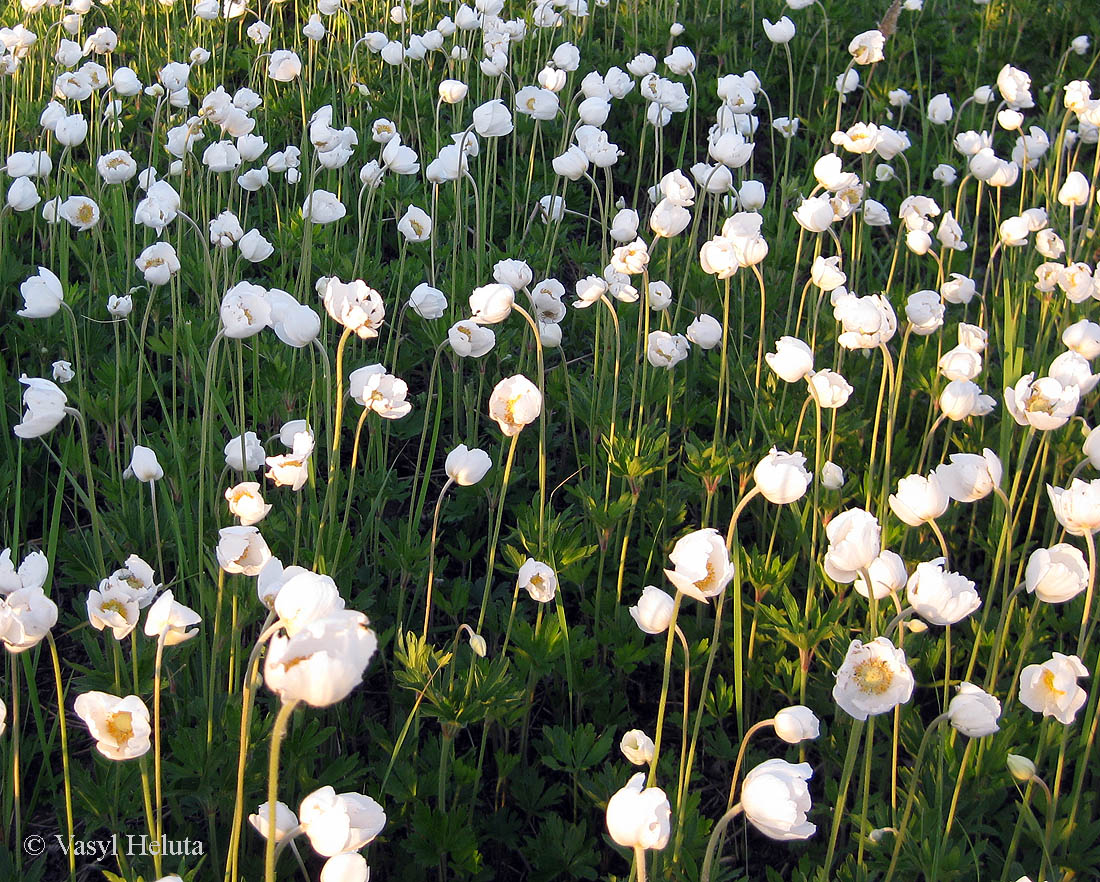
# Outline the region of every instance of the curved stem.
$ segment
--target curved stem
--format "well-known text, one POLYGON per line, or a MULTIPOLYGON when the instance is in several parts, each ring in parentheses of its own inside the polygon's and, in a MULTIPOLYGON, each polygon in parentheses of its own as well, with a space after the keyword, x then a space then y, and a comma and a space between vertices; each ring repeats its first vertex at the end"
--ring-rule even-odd
POLYGON ((700 876, 700 882, 709 882, 713 863, 717 859, 720 859, 720 855, 716 858, 716 851, 720 837, 729 823, 741 813, 742 809, 741 803, 737 803, 723 814, 716 824, 709 839, 700 876))
POLYGON ((272 734, 269 757, 267 802, 268 806, 268 829, 270 834, 266 841, 264 882, 275 882, 276 839, 274 832, 277 828, 276 824, 279 762, 281 745, 285 736, 291 714, 298 704, 298 700, 292 700, 283 704, 276 717, 272 734))

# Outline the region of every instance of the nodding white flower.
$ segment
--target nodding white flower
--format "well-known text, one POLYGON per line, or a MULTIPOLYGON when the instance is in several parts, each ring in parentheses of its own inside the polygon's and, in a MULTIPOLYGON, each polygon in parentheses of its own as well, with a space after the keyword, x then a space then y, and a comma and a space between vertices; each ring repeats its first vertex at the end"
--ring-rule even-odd
POLYGON ((889 505, 900 520, 914 527, 942 516, 946 510, 949 499, 939 480, 938 475, 934 472, 927 477, 915 474, 899 480, 897 492, 889 496, 889 505))
POLYGON ((985 350, 988 340, 988 336, 987 332, 978 326, 965 323, 960 323, 958 327, 957 338, 959 344, 979 353, 985 350))
POLYGON ((25 587, 20 587, 0 599, 0 639, 11 654, 18 654, 36 647, 57 622, 58 607, 44 592, 41 585, 30 584, 25 587))
POLYGON ((834 218, 833 206, 828 198, 824 196, 816 196, 805 199, 794 212, 794 217, 801 227, 811 233, 822 233, 830 227, 834 218))
POLYGON ((13 427, 14 434, 18 437, 26 439, 40 437, 54 428, 63 420, 66 413, 67 396, 54 382, 40 378, 31 378, 23 374, 19 382, 26 386, 23 395, 24 414, 21 422, 13 427))
POLYGON ((814 285, 826 292, 831 292, 846 284, 847 278, 840 265, 841 258, 837 256, 826 258, 818 255, 811 268, 811 279, 814 285))
POLYGON ((20 284, 20 292, 24 301, 24 308, 16 313, 22 317, 35 319, 51 317, 59 311, 64 301, 64 291, 60 279, 48 269, 40 266, 37 274, 29 277, 20 284))
POLYGON ((648 287, 648 304, 649 308, 658 311, 664 311, 671 305, 672 299, 672 293, 671 288, 668 283, 661 280, 651 280, 648 287))
POLYGON ((991 735, 999 731, 998 719, 1001 713, 1001 704, 997 698, 971 683, 965 681, 959 684, 957 693, 950 702, 947 713, 950 723, 955 729, 968 737, 975 738, 991 735))
POLYGON ((453 79, 446 79, 440 82, 438 89, 438 95, 443 102, 449 104, 455 104, 459 103, 466 97, 469 88, 467 84, 461 81, 453 79))
POLYGON ((813 353, 808 344, 796 337, 783 336, 776 341, 774 353, 765 353, 765 360, 769 366, 780 378, 789 383, 797 382, 813 372, 813 353))
POLYGON ((686 76, 694 71, 696 67, 696 58, 689 48, 685 46, 676 46, 669 55, 664 58, 664 63, 672 73, 682 76, 686 76))
POLYGON ((942 464, 933 471, 943 489, 951 499, 965 503, 974 502, 984 498, 994 491, 1000 485, 1003 473, 1003 468, 998 456, 991 450, 985 447, 981 454, 972 454, 962 453, 950 455, 950 463, 942 464))
POLYGON ((220 308, 220 314, 224 336, 234 339, 242 339, 257 334, 270 325, 271 319, 271 306, 267 299, 267 291, 261 286, 241 281, 228 290, 223 298, 220 308))
POLYGON ((1079 207, 1087 203, 1089 194, 1089 181, 1081 172, 1074 170, 1068 174, 1065 181, 1059 190, 1057 196, 1058 202, 1065 206, 1079 207))
POLYGON ((255 432, 245 432, 243 446, 241 436, 234 437, 224 447, 225 462, 228 467, 236 471, 253 471, 261 467, 264 463, 266 454, 255 432))
POLYGON ((149 564, 135 554, 131 554, 124 562, 124 567, 116 570, 99 583, 99 592, 117 591, 136 602, 139 609, 147 608, 154 600, 163 585, 156 583, 154 570, 149 564))
POLYGON ((88 122, 81 114, 75 113, 59 119, 54 128, 54 136, 60 144, 70 147, 79 145, 85 140, 88 130, 88 122))
POLYGON ((253 526, 234 526, 223 528, 219 532, 219 540, 216 550, 216 556, 221 567, 229 574, 242 574, 248 576, 257 576, 272 555, 268 546, 257 527, 253 526))
POLYGON ((44 150, 28 152, 16 152, 9 155, 2 169, 12 178, 29 177, 48 177, 53 169, 53 163, 49 154, 44 150))
POLYGON ((511 286, 500 282, 478 287, 474 289, 469 298, 469 303, 473 321, 479 324, 494 324, 504 321, 510 314, 514 305, 515 289, 511 286))
POLYGON ((705 314, 699 314, 687 328, 686 336, 689 341, 703 349, 708 350, 713 348, 721 342, 723 333, 721 324, 712 316, 705 314))
POLYGON ((431 235, 432 227, 432 219, 426 212, 415 206, 409 206, 403 216, 398 223, 398 229, 409 243, 418 243, 427 241, 431 235))
POLYGON ((236 215, 227 210, 221 213, 209 223, 209 237, 212 245, 222 248, 229 248, 234 244, 244 235, 244 231, 236 215))
MULTIPOLYGON (((858 70, 852 68, 837 76, 834 84, 837 92, 841 95, 842 100, 859 86, 860 82, 860 78, 858 70)), ((788 0, 789 5, 791 0, 788 0)))
POLYGON ((976 285, 973 279, 958 273, 951 273, 941 286, 940 293, 945 302, 957 304, 967 304, 976 295, 976 285))
POLYGON ((882 550, 866 568, 870 581, 870 588, 861 573, 856 577, 853 584, 857 593, 864 597, 873 597, 877 600, 882 600, 899 591, 906 586, 909 577, 903 560, 897 553, 889 550, 882 550))
POLYGON ((863 721, 869 716, 885 713, 910 700, 915 682, 902 649, 896 648, 888 638, 880 636, 866 644, 857 639, 851 642, 842 665, 838 670, 832 694, 839 707, 856 720, 863 721))
POLYGON ((1006 63, 999 72, 997 78, 996 85, 1003 99, 1011 109, 1028 109, 1034 107, 1034 102, 1030 92, 1031 82, 1030 76, 1025 72, 1006 63))
POLYGON ((549 565, 528 557, 524 564, 520 567, 517 579, 518 586, 524 588, 533 599, 540 603, 546 603, 554 599, 557 592, 558 582, 556 573, 549 565))
POLYGON ((808 374, 806 378, 810 395, 819 406, 826 409, 835 409, 845 405, 854 389, 842 375, 829 369, 808 374))
MULTIPOLYGON (((265 684, 285 702, 302 701, 315 707, 326 707, 342 700, 361 682, 366 667, 377 648, 377 639, 365 614, 348 610, 340 610, 324 618, 310 622, 292 636, 276 635, 271 641, 264 668, 265 684)), ((304 807, 301 813, 303 825, 307 822, 304 807)), ((316 850, 321 851, 313 837, 309 835, 316 850)))
POLYGON ((460 444, 449 453, 445 462, 445 472, 452 481, 460 486, 469 486, 474 485, 481 481, 492 466, 492 460, 488 453, 478 448, 469 448, 464 444, 460 444))
POLYGON ((149 751, 151 730, 149 711, 139 696, 132 695, 121 698, 107 693, 94 691, 79 695, 75 701, 75 711, 88 727, 91 734, 96 740, 96 748, 104 756, 113 760, 125 760, 140 757, 149 751))
POLYGON ((841 584, 848 584, 855 580, 860 570, 869 567, 881 551, 880 540, 881 528, 877 519, 864 509, 852 508, 831 519, 825 528, 830 544, 824 560, 824 568, 830 579, 841 584))
POLYGON ((972 380, 979 375, 982 369, 982 358, 981 354, 961 344, 946 352, 939 360, 938 365, 939 372, 949 380, 972 380))
POLYGON ((319 877, 319 882, 368 882, 370 875, 370 871, 365 858, 359 852, 344 852, 328 858, 322 868, 319 877))
POLYGON ((856 64, 866 65, 878 62, 884 59, 883 51, 886 38, 882 32, 876 29, 863 32, 852 39, 849 44, 848 50, 856 64))
POLYGON ((251 229, 241 237, 237 243, 242 257, 253 263, 261 262, 274 253, 274 246, 256 229, 251 229))
POLYGON ((1049 375, 1061 382, 1064 387, 1074 385, 1078 387, 1081 395, 1087 394, 1093 390, 1100 379, 1100 375, 1093 374, 1087 358, 1069 349, 1054 359, 1049 368, 1049 375))
POLYGON ((671 808, 665 792, 657 787, 644 788, 645 774, 640 772, 631 777, 628 783, 609 799, 606 811, 606 821, 609 834, 618 845, 629 848, 661 850, 667 846, 671 832, 671 808))
POLYGON ((933 179, 941 183, 945 186, 950 186, 957 180, 958 174, 954 167, 945 163, 941 163, 934 168, 932 175, 933 179))
POLYGON ((493 275, 496 282, 506 285, 514 291, 519 291, 530 286, 533 280, 533 271, 527 262, 515 259, 503 259, 494 264, 493 275))
MULTIPOLYGON (((298 816, 284 803, 277 801, 276 806, 275 831, 275 839, 278 843, 290 832, 299 826, 298 816)), ((266 840, 269 836, 269 825, 270 819, 269 802, 259 804, 255 813, 249 815, 249 822, 266 840)))
POLYGON ((557 115, 559 107, 558 95, 554 91, 536 86, 525 86, 516 92, 514 101, 516 111, 537 120, 551 120, 557 115))
POLYGON ((712 528, 705 528, 685 535, 678 540, 669 556, 675 569, 664 571, 666 576, 681 593, 703 602, 722 593, 733 577, 734 571, 726 546, 717 530, 712 528))
POLYGON ((106 579, 101 584, 101 588, 91 590, 88 595, 86 605, 90 624, 98 631, 110 628, 115 639, 120 641, 130 634, 138 624, 139 604, 133 593, 123 589, 117 581, 106 579))
POLYGON ((356 280, 346 283, 341 282, 337 277, 327 279, 321 294, 325 309, 332 318, 356 334, 362 339, 371 339, 376 338, 385 316, 385 308, 380 293, 361 280, 356 280))
POLYGON ((773 23, 766 18, 762 20, 762 25, 768 39, 774 44, 780 45, 788 43, 795 35, 796 31, 794 23, 786 16, 782 16, 777 22, 773 23))
POLYGON ((150 448, 139 445, 134 446, 130 463, 123 474, 124 478, 133 477, 144 483, 155 481, 163 477, 164 472, 158 461, 155 451, 150 448))
POLYGON ((813 475, 805 469, 806 457, 801 453, 787 453, 780 451, 773 446, 768 454, 754 469, 754 478, 757 487, 767 500, 776 504, 787 504, 803 497, 813 475))
POLYGON ((170 243, 163 241, 158 241, 145 248, 135 261, 135 265, 142 273, 147 283, 156 286, 167 284, 171 279, 182 267, 174 247, 170 243))
POLYGON ((1046 490, 1056 517, 1066 531, 1072 535, 1088 535, 1100 531, 1100 478, 1087 482, 1074 478, 1068 488, 1059 488, 1048 484, 1046 490))
POLYGON ((408 392, 408 386, 404 381, 387 372, 381 364, 373 364, 355 370, 349 376, 349 391, 352 398, 367 409, 373 411, 383 418, 392 420, 403 418, 411 412, 412 406, 406 399, 408 392))
POLYGON ((1051 716, 1067 726, 1073 722, 1077 713, 1086 702, 1087 694, 1076 682, 1078 678, 1088 676, 1089 672, 1077 655, 1067 656, 1055 651, 1051 659, 1041 665, 1033 664, 1025 667, 1020 676, 1019 697, 1021 702, 1034 712, 1041 712, 1044 717, 1051 716))
POLYGON ((227 489, 224 494, 231 513, 239 519, 242 526, 251 526, 261 521, 270 511, 272 506, 265 503, 260 491, 260 485, 256 482, 243 482, 227 489))
POLYGON ((307 481, 309 474, 308 464, 314 448, 315 441, 313 433, 304 420, 295 420, 284 426, 283 443, 287 445, 287 425, 295 427, 290 439, 291 453, 283 455, 266 457, 266 464, 270 467, 265 476, 275 481, 276 486, 289 486, 294 491, 300 490, 307 481))
POLYGON ((1033 372, 1022 377, 1014 387, 1005 389, 1005 404, 1017 424, 1045 431, 1061 428, 1073 415, 1080 400, 1080 390, 1076 385, 1065 386, 1058 380, 1052 377, 1043 377, 1036 380, 1033 372))
POLYGON ((960 574, 944 570, 945 560, 941 557, 931 561, 920 563, 909 579, 906 590, 908 602, 924 620, 934 625, 947 626, 957 623, 978 609, 983 604, 973 582, 960 574))
POLYGON ((991 396, 983 394, 981 388, 970 380, 957 379, 948 383, 941 393, 938 402, 943 413, 951 420, 960 421, 972 416, 983 416, 991 412, 996 403, 991 396))
POLYGON ((334 222, 345 216, 346 208, 335 194, 322 189, 316 189, 308 196, 302 206, 302 216, 315 224, 321 225, 334 222))
POLYGON ((148 610, 144 629, 145 635, 163 640, 165 646, 178 645, 196 636, 198 631, 197 625, 201 624, 201 618, 194 610, 174 600, 172 590, 166 590, 148 610))
POLYGON ((510 438, 518 435, 524 427, 538 418, 542 409, 542 397, 537 387, 522 375, 515 375, 499 381, 494 388, 489 401, 489 416, 497 422, 504 435, 510 438))
POLYGON ((408 303, 411 308, 422 318, 429 320, 439 319, 445 312, 448 304, 446 297, 442 291, 425 283, 420 283, 411 292, 408 303))
POLYGON ((278 82, 291 82, 301 74, 302 64, 300 58, 295 52, 289 50, 281 49, 271 53, 268 60, 268 76, 278 82))
POLYGON ((780 709, 774 716, 773 724, 776 734, 784 741, 791 744, 797 744, 807 740, 813 740, 819 737, 820 731, 820 724, 818 719, 811 709, 801 704, 780 709))
POLYGON ((839 490, 843 485, 845 480, 844 473, 841 467, 832 461, 826 461, 823 465, 820 475, 820 479, 823 486, 829 490, 839 490))
POLYGON ((8 595, 20 589, 41 589, 48 575, 48 561, 44 553, 37 551, 29 553, 24 559, 17 570, 11 560, 11 548, 6 548, 0 554, 0 596, 8 595))
POLYGON ((655 745, 652 739, 641 730, 635 729, 625 733, 620 742, 620 749, 625 758, 634 765, 643 766, 653 761, 655 745))
POLYGON ((658 634, 666 632, 671 622, 671 618, 674 605, 674 598, 655 586, 645 586, 637 604, 629 608, 630 614, 642 631, 649 634, 658 634))
POLYGON ((481 357, 493 349, 496 341, 495 333, 491 329, 480 324, 473 319, 457 321, 448 331, 448 341, 454 352, 461 357, 481 357))
POLYGON ((334 581, 329 576, 311 572, 299 567, 289 567, 277 572, 270 562, 261 573, 266 582, 279 581, 279 587, 274 597, 272 607, 279 617, 279 623, 288 636, 293 637, 310 624, 332 616, 344 610, 345 604, 334 581))
POLYGON ((1081 550, 1067 543, 1059 543, 1049 548, 1039 548, 1030 555, 1025 572, 1025 583, 1028 591, 1046 603, 1065 603, 1086 590, 1089 578, 1089 569, 1081 550))
POLYGON ((513 126, 511 114, 501 100, 495 99, 484 103, 474 110, 472 115, 473 125, 476 132, 480 137, 498 137, 509 134, 513 130, 513 126))
POLYGON ((314 791, 302 801, 299 811, 302 828, 309 838, 312 846, 318 853, 327 857, 358 851, 372 841, 383 829, 387 819, 383 807, 370 797, 357 793, 337 793, 330 785, 314 791))
POLYGON ((934 96, 929 102, 927 108, 927 119, 935 125, 945 125, 953 118, 954 110, 949 96, 943 93, 934 96))
POLYGON ((648 336, 646 353, 649 363, 655 367, 670 369, 687 357, 690 347, 687 338, 681 334, 672 335, 664 331, 653 331, 648 336))
POLYGON ((807 783, 813 772, 808 763, 793 764, 781 759, 770 759, 753 768, 746 776, 741 790, 741 804, 746 817, 755 828, 770 838, 786 841, 807 839, 816 832, 816 825, 808 822, 807 815, 811 808, 811 799, 807 783))

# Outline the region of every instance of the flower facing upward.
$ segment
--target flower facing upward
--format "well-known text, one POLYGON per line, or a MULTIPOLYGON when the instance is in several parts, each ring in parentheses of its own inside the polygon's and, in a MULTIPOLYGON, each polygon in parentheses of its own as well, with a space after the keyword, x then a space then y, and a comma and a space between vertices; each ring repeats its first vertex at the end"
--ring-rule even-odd
POLYGON ((665 792, 657 787, 644 788, 645 774, 640 772, 632 776, 628 783, 611 797, 606 808, 606 821, 610 837, 622 847, 661 850, 667 846, 671 831, 671 808, 665 792))
POLYGON ((911 698, 915 682, 912 672, 906 662, 904 651, 895 647, 887 637, 878 637, 866 644, 857 639, 851 642, 844 661, 837 673, 832 695, 840 708, 857 720, 864 721, 869 716, 887 712, 911 698))
POLYGON ((722 593, 734 575, 734 569, 724 542, 715 528, 705 528, 680 537, 669 556, 675 569, 663 571, 679 592, 703 602, 722 593))
POLYGON ((1066 725, 1071 724, 1080 708, 1085 704, 1087 693, 1076 682, 1078 678, 1088 676, 1088 671, 1076 655, 1067 656, 1054 651, 1051 659, 1041 665, 1033 664, 1025 667, 1020 676, 1019 696, 1022 703, 1033 711, 1042 713, 1044 717, 1051 716, 1066 725))
POLYGON ((137 758, 147 753, 151 746, 150 739, 151 730, 149 711, 138 696, 132 695, 122 698, 106 693, 93 691, 78 696, 75 702, 76 713, 85 722, 96 741, 96 747, 102 755, 113 760, 123 760, 137 758))
POLYGON ((514 375, 499 382, 495 387, 489 401, 489 414, 498 424, 505 436, 512 437, 518 435, 523 428, 539 417, 542 407, 542 397, 535 385, 522 375, 514 375))
POLYGON ((741 803, 746 817, 758 830, 771 838, 779 840, 805 840, 816 832, 816 825, 807 822, 807 814, 811 807, 811 799, 806 781, 812 776, 812 770, 808 763, 793 764, 781 759, 770 759, 753 768, 745 778, 741 793, 741 803))

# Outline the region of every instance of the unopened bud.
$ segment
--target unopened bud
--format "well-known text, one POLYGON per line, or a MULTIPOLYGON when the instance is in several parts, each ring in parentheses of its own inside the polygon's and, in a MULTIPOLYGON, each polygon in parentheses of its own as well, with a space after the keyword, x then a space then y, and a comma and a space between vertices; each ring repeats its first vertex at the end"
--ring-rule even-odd
POLYGON ((1023 756, 1012 754, 1008 754, 1006 761, 1007 767, 1014 778, 1021 782, 1029 782, 1036 774, 1036 768, 1034 763, 1029 759, 1023 756))

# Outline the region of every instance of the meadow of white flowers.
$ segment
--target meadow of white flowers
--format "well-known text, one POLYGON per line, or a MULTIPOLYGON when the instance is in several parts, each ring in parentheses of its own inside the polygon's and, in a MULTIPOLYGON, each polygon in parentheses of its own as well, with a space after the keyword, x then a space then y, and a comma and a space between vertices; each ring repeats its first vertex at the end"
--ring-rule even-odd
POLYGON ((650 2, 635 0, 317 0, 23 0, 0 11, 2 422, 0 456, 0 637, 7 651, 0 695, 0 878, 29 880, 677 880, 1085 880, 1100 877, 1096 574, 1100 491, 1095 361, 1100 355, 1100 98, 1094 98, 1100 11, 1029 0, 650 2))

